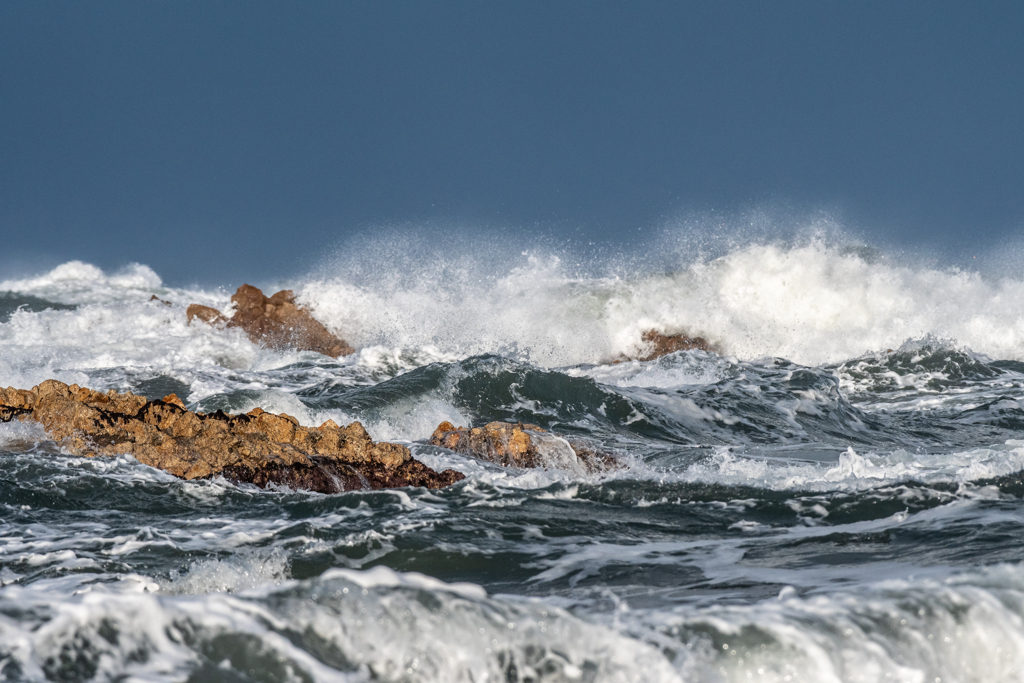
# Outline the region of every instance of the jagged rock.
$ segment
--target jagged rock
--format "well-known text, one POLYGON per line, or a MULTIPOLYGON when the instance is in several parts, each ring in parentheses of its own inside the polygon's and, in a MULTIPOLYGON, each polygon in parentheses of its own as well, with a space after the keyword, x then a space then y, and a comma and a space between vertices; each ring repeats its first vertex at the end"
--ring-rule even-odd
POLYGON ((444 487, 465 477, 451 469, 439 473, 414 460, 405 446, 383 442, 374 443, 359 421, 342 428, 329 420, 318 428, 302 427, 293 416, 265 412, 258 408, 243 415, 230 415, 219 411, 207 414, 188 411, 174 393, 154 402, 131 393, 99 392, 51 379, 29 390, 0 389, 0 421, 32 419, 41 423, 51 437, 73 453, 87 456, 131 453, 139 461, 187 480, 221 475, 230 480, 265 486, 272 483, 327 493, 356 489, 374 489, 407 486, 444 487))
POLYGON ((354 349, 345 342, 332 334, 304 308, 296 305, 294 293, 290 290, 282 290, 267 298, 260 289, 244 283, 231 298, 236 307, 234 315, 228 321, 218 309, 196 304, 189 305, 186 314, 190 324, 195 317, 210 324, 226 321, 228 327, 241 327, 253 342, 274 349, 291 348, 314 351, 334 358, 354 353, 354 349))
POLYGON ((615 468, 618 464, 613 457, 580 443, 572 443, 542 429, 538 425, 520 423, 494 422, 475 428, 455 427, 452 423, 444 421, 436 428, 430 439, 430 443, 459 453, 505 466, 511 466, 527 468, 550 467, 570 470, 582 474, 592 473, 615 468))
POLYGON ((644 332, 641 338, 644 343, 642 354, 630 360, 648 361, 653 360, 677 351, 698 350, 717 353, 717 348, 705 338, 697 336, 692 337, 685 334, 666 335, 652 329, 644 332))
POLYGON ((290 290, 282 290, 268 298, 257 288, 244 283, 232 297, 237 310, 227 325, 242 327, 252 340, 272 348, 294 347, 298 349, 315 351, 334 358, 353 353, 354 349, 332 334, 305 309, 294 304, 294 293, 290 290))

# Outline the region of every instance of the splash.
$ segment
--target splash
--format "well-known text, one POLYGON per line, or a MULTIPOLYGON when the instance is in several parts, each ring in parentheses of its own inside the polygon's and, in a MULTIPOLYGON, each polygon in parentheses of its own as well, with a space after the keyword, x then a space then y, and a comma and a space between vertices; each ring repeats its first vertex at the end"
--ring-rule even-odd
POLYGON ((481 273, 477 264, 464 262, 464 271, 447 255, 429 254, 412 274, 392 272, 382 265, 372 276, 324 272, 302 284, 301 297, 320 317, 358 342, 407 347, 431 345, 462 356, 491 352, 520 356, 533 363, 551 367, 601 362, 638 352, 643 330, 686 331, 708 337, 736 357, 782 356, 807 365, 831 362, 900 346, 908 339, 935 335, 997 358, 1024 359, 1024 280, 1011 278, 991 279, 977 272, 904 265, 869 250, 856 250, 815 239, 800 245, 750 244, 711 260, 677 261, 667 273, 638 271, 599 276, 579 275, 580 268, 560 255, 529 252, 508 256, 500 269, 481 273))
POLYGON ((161 278, 148 266, 134 263, 113 274, 106 274, 99 267, 79 261, 70 261, 59 266, 45 274, 25 279, 0 281, 0 292, 26 293, 56 302, 77 304, 103 302, 121 298, 136 299, 147 299, 155 293, 163 290, 161 278))
MULTIPOLYGON (((808 365, 841 361, 932 335, 995 358, 1024 360, 1024 280, 1018 277, 993 278, 978 272, 905 264, 870 250, 849 248, 817 237, 798 244, 762 243, 741 245, 713 259, 676 256, 669 266, 662 256, 657 269, 623 257, 582 265, 563 250, 510 252, 507 246, 480 244, 472 257, 443 250, 407 253, 400 258, 380 245, 290 283, 304 303, 333 330, 358 346, 393 354, 428 352, 453 358, 493 352, 547 367, 599 363, 639 353, 644 330, 699 333, 720 345, 728 354, 744 360, 775 355, 808 365)), ((201 337, 199 325, 189 329, 168 311, 141 305, 155 294, 177 305, 197 302, 227 308, 227 292, 167 288, 150 268, 136 264, 110 276, 82 262, 70 262, 38 277, 0 282, 0 290, 79 307, 71 311, 14 312, 4 335, 13 344, 36 348, 103 348, 114 333, 122 338, 110 357, 111 364, 130 362, 158 336, 174 338, 187 347, 201 337), (92 304, 118 302, 122 309, 98 311, 92 304)), ((232 367, 252 366, 259 354, 228 351, 231 360, 212 346, 244 347, 231 331, 222 331, 195 352, 232 367)), ((158 343, 150 360, 166 358, 174 349, 158 343)))

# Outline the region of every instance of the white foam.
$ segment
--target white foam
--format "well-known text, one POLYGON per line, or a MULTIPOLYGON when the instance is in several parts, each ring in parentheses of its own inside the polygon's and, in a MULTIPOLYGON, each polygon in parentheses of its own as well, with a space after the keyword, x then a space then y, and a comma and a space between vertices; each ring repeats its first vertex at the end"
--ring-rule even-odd
POLYGON ((321 579, 327 580, 340 578, 365 588, 390 587, 407 587, 425 590, 450 592, 471 599, 485 599, 486 591, 478 585, 466 583, 447 583, 434 578, 415 572, 409 572, 401 573, 384 566, 378 566, 364 571, 358 571, 346 569, 330 569, 321 575, 321 579))
POLYGON ((28 449, 40 441, 46 438, 45 430, 39 423, 31 421, 22 422, 14 421, 0 424, 0 449, 7 451, 28 449))
POLYGON ((0 384, 26 388, 48 378, 87 384, 89 372, 101 370, 141 370, 188 377, 205 366, 236 368, 253 366, 260 353, 238 330, 218 330, 202 324, 187 325, 183 310, 147 301, 84 305, 73 311, 16 312, 8 323, 0 325, 0 343, 6 351, 0 361, 0 384))
POLYGON ((616 364, 600 365, 591 365, 564 369, 565 373, 571 376, 587 376, 603 384, 620 387, 671 388, 689 385, 702 385, 714 383, 725 378, 729 361, 714 354, 696 351, 691 353, 681 354, 672 354, 654 362, 629 361, 616 364))
POLYGON ((813 681, 818 682, 895 681, 903 683, 1018 681, 1024 679, 1024 585, 1020 565, 1003 566, 976 573, 969 573, 942 580, 929 579, 891 580, 848 592, 800 597, 791 589, 784 589, 777 600, 768 600, 749 606, 719 606, 715 608, 639 614, 634 617, 658 625, 662 643, 684 644, 686 655, 678 666, 688 680, 744 681, 813 681))
POLYGON ((977 682, 1021 680, 1024 663, 1024 569, 1019 565, 1003 565, 941 578, 896 579, 858 585, 857 590, 802 593, 786 586, 777 597, 749 604, 684 605, 637 610, 620 601, 612 612, 583 611, 582 619, 543 601, 487 595, 478 587, 377 568, 364 573, 335 569, 314 580, 266 585, 240 595, 169 596, 152 593, 152 584, 125 579, 122 587, 96 584, 69 596, 57 581, 0 588, 0 604, 17 608, 18 622, 0 611, 0 646, 20 668, 20 678, 44 680, 62 660, 89 664, 98 678, 148 680, 187 677, 204 661, 243 672, 255 662, 279 678, 305 678, 316 681, 379 679, 413 681, 504 681, 513 667, 521 680, 678 683, 682 681, 824 681, 977 682), (341 663, 348 674, 324 662, 341 663))
MULTIPOLYGON (((836 462, 801 462, 797 460, 738 455, 729 448, 718 448, 710 458, 691 465, 677 475, 662 475, 662 479, 761 487, 776 490, 833 491, 858 491, 911 480, 925 483, 942 482, 966 483, 982 479, 1008 475, 1024 469, 1024 441, 1009 440, 1002 444, 989 447, 939 453, 910 453, 901 449, 890 452, 858 454, 851 446, 841 453, 836 462)), ((640 476, 651 476, 653 472, 647 471, 640 476)))
POLYGON ((14 658, 23 673, 42 680, 65 660, 92 667, 102 679, 150 680, 185 677, 206 660, 244 673, 255 665, 278 680, 352 681, 369 679, 460 682, 505 680, 510 676, 539 681, 587 680, 604 683, 678 680, 666 658, 657 649, 603 626, 586 623, 561 610, 539 602, 487 597, 478 586, 443 583, 423 576, 377 568, 368 572, 333 571, 315 580, 263 587, 243 595, 170 596, 92 591, 69 597, 43 590, 29 591, 17 586, 0 588, 0 605, 18 605, 19 623, 0 612, 0 647, 14 658))
MULTIPOLYGON (((414 263, 396 263, 404 272, 391 272, 383 258, 372 278, 358 274, 349 263, 342 270, 295 283, 300 297, 328 326, 363 350, 348 362, 354 375, 380 379, 428 363, 493 352, 516 355, 545 366, 561 367, 602 361, 639 351, 641 333, 648 328, 705 335, 739 358, 782 356, 807 365, 848 359, 869 351, 896 348, 909 338, 945 338, 994 358, 1024 359, 1024 280, 987 278, 977 273, 904 265, 883 259, 866 260, 855 253, 812 240, 800 246, 757 244, 739 248, 715 260, 679 260, 673 272, 583 276, 557 256, 534 253, 507 256, 502 271, 483 271, 479 262, 426 253, 414 263)), ((302 354, 265 352, 252 345, 239 330, 220 329, 203 324, 185 325, 183 307, 192 301, 228 309, 228 292, 166 288, 148 267, 135 264, 114 275, 82 262, 70 262, 38 277, 0 282, 0 288, 80 306, 77 311, 17 312, 0 329, 5 354, 0 362, 0 383, 28 385, 49 377, 82 382, 84 373, 97 368, 148 367, 182 374, 208 365, 238 370, 277 367, 302 360, 302 354), (168 307, 148 299, 155 294, 175 305, 168 307)), ((618 386, 664 387, 717 381, 720 369, 713 358, 697 353, 686 361, 596 367, 581 372, 618 386)))
POLYGON ((253 589, 269 583, 278 584, 286 579, 289 566, 288 558, 284 552, 279 550, 262 551, 254 550, 247 552, 236 552, 226 559, 211 558, 193 562, 184 574, 175 571, 171 572, 170 580, 160 585, 163 592, 174 594, 202 594, 220 592, 234 593, 253 589))
POLYGON ((358 416, 339 410, 319 411, 315 420, 333 419, 339 424, 346 424, 357 419, 361 419, 368 432, 374 440, 395 441, 409 441, 427 438, 441 422, 447 421, 457 424, 467 424, 471 421, 465 414, 443 399, 428 397, 391 401, 381 410, 375 411, 370 415, 358 416))
POLYGON ((449 255, 425 254, 414 275, 381 271, 371 279, 340 271, 303 284, 300 295, 320 317, 355 341, 413 348, 429 344, 458 355, 516 351, 538 365, 563 366, 597 362, 638 351, 644 329, 702 334, 740 358, 780 356, 811 365, 854 357, 869 351, 898 347, 905 339, 937 335, 997 358, 1024 358, 1024 280, 986 278, 978 273, 904 265, 884 259, 866 260, 854 251, 831 247, 821 239, 798 246, 757 244, 739 248, 713 261, 679 261, 674 273, 580 278, 559 257, 530 254, 509 257, 503 271, 482 274, 464 259, 456 266, 449 255), (463 277, 443 278, 461 265, 463 277))
POLYGON ((46 274, 30 278, 0 281, 0 291, 11 291, 35 296, 51 301, 69 304, 94 303, 125 299, 139 300, 148 298, 158 291, 163 291, 161 279, 152 269, 144 265, 134 263, 109 276, 96 266, 79 261, 71 261, 58 266, 46 274))

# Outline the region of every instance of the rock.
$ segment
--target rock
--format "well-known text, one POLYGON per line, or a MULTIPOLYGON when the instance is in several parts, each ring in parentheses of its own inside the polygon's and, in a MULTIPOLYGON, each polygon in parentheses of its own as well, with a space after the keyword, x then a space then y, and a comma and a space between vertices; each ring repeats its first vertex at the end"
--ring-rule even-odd
POLYGON ((171 302, 161 299, 155 295, 152 295, 149 301, 156 301, 168 307, 172 306, 171 302))
POLYGON ((176 394, 172 393, 160 399, 165 403, 175 405, 183 410, 187 410, 186 406, 176 394))
POLYGON ((292 347, 297 349, 315 351, 334 358, 353 353, 354 349, 332 334, 305 309, 294 304, 294 293, 290 290, 282 290, 268 298, 257 288, 244 283, 232 297, 237 310, 227 325, 241 327, 253 341, 272 348, 292 347))
POLYGON ((210 324, 226 321, 228 327, 241 327, 253 342, 274 349, 292 348, 313 351, 335 358, 354 353, 354 349, 345 342, 332 334, 304 308, 296 305, 292 290, 282 290, 267 298, 260 289, 244 283, 231 298, 237 309, 229 321, 216 309, 196 304, 189 305, 186 314, 190 324, 195 317, 210 324))
POLYGON ((501 465, 526 468, 551 467, 587 474, 615 468, 618 464, 613 457, 580 443, 571 443, 532 424, 499 422, 492 422, 480 427, 471 428, 455 427, 452 423, 445 421, 436 428, 430 439, 430 443, 472 457, 501 465))
POLYGON ((652 329, 644 332, 641 338, 644 343, 644 354, 630 360, 648 361, 653 360, 677 351, 698 350, 718 353, 717 348, 706 339, 698 336, 689 336, 685 334, 666 335, 652 329))
POLYGON ((232 481, 265 487, 270 483, 327 493, 356 489, 374 489, 407 486, 444 487, 465 477, 452 469, 439 473, 414 460, 406 447, 385 442, 374 443, 359 421, 342 428, 329 420, 318 428, 302 427, 294 417, 267 413, 258 408, 243 415, 230 415, 219 411, 207 414, 188 411, 174 393, 154 402, 131 393, 99 392, 50 379, 29 390, 0 389, 0 421, 32 419, 41 423, 51 437, 73 453, 84 456, 130 454, 143 463, 185 479, 223 476, 232 481))
POLYGON ((197 319, 210 325, 222 323, 226 323, 227 319, 220 311, 214 308, 198 304, 190 304, 186 310, 186 315, 188 324, 192 323, 193 319, 197 319))

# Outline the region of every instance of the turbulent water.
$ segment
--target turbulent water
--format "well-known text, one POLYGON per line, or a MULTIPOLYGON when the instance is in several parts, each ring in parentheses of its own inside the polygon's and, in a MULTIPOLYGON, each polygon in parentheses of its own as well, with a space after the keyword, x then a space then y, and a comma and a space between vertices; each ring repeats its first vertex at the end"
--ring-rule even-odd
POLYGON ((286 411, 307 425, 362 420, 373 437, 406 443, 428 465, 465 471, 467 479, 445 490, 408 489, 328 495, 248 488, 217 480, 184 482, 125 457, 92 459, 69 456, 34 424, 0 424, 0 675, 10 680, 101 681, 898 681, 908 683, 1024 681, 1024 280, 902 264, 877 253, 810 242, 798 245, 755 244, 665 268, 584 272, 551 255, 514 252, 486 262, 450 254, 411 262, 365 250, 291 281, 253 284, 291 287, 319 319, 361 350, 347 359, 262 350, 236 330, 186 324, 184 307, 192 301, 227 309, 232 289, 171 288, 143 264, 111 274, 77 261, 27 279, 0 281, 0 385, 28 388, 47 378, 159 397, 174 391, 194 409, 286 411), (440 420, 474 425, 497 419, 530 421, 614 453, 623 467, 601 475, 499 468, 425 443, 440 420), (723 353, 682 352, 649 362, 604 363, 638 351, 641 332, 648 329, 705 335, 723 353))

